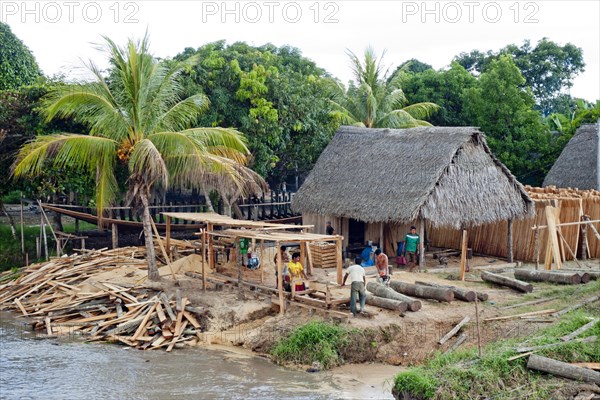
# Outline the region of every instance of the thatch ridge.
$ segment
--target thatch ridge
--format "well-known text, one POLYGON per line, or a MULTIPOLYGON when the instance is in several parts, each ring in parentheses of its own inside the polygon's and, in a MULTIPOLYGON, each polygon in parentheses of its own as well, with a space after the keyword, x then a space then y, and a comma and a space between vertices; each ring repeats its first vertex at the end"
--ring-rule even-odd
POLYGON ((600 120, 594 124, 584 124, 579 127, 574 135, 567 144, 551 168, 544 180, 543 187, 553 185, 560 188, 577 188, 581 190, 586 190, 591 189, 600 190, 600 120))
POLYGON ((474 127, 423 127, 399 130, 385 129, 371 129, 345 126, 340 128, 317 162, 313 170, 293 199, 292 205, 295 210, 301 212, 352 218, 368 222, 409 222, 424 217, 436 225, 455 226, 469 226, 503 219, 524 217, 532 211, 532 203, 524 189, 506 167, 493 157, 481 132, 474 127), (457 171, 461 172, 459 181, 444 179, 457 171))

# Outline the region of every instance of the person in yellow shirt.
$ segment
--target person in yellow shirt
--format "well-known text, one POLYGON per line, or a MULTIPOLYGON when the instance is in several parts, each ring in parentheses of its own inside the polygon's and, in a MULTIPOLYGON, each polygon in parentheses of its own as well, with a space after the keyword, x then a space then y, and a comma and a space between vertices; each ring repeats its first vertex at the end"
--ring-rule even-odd
POLYGON ((288 265, 288 271, 293 281, 295 286, 294 291, 302 291, 306 289, 306 286, 302 278, 304 278, 304 280, 308 280, 307 276, 304 271, 302 264, 300 262, 300 253, 297 252, 292 254, 292 261, 288 265))

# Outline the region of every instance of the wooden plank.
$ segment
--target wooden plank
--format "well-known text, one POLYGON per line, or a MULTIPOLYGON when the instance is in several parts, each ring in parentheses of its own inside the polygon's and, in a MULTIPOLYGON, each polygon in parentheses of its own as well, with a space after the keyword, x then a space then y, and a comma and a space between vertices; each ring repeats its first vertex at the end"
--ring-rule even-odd
POLYGON ((137 337, 141 335, 145 330, 145 326, 148 321, 152 316, 157 306, 158 302, 155 302, 151 307, 141 322, 138 328, 132 337, 132 340, 137 340, 137 337))
POLYGON ((160 303, 157 303, 156 308, 157 315, 161 323, 165 322, 167 318, 160 303))
POLYGON ((45 325, 47 332, 48 335, 52 335, 53 334, 52 330, 50 317, 45 317, 45 325))
POLYGON ((22 304, 17 297, 16 299, 14 299, 15 304, 16 304, 23 314, 25 316, 29 315, 28 314, 26 310, 22 304))
POLYGON ((580 363, 569 363, 572 365, 591 369, 600 371, 600 363, 598 362, 582 362, 580 363))
POLYGON ((194 328, 201 328, 201 325, 197 320, 191 313, 187 311, 183 311, 183 314, 186 319, 191 323, 194 328))
POLYGON ((513 319, 529 316, 535 316, 555 313, 557 311, 554 309, 546 309, 548 310, 543 310, 524 313, 513 315, 497 317, 488 318, 484 319, 484 322, 495 321, 513 319))
POLYGON ((469 316, 465 316, 457 325, 439 340, 438 343, 441 345, 451 338, 466 324, 470 321, 470 317, 469 316))
MULTIPOLYGON (((176 327, 176 332, 173 338, 166 351, 168 352, 172 351, 173 348, 176 343, 181 340, 180 337, 182 333, 185 329, 188 324, 188 321, 184 321, 180 326, 179 331, 176 327)), ((183 315, 182 312, 181 315, 183 315)))
POLYGON ((592 328, 598 321, 597 317, 596 319, 594 319, 588 323, 582 326, 573 332, 560 338, 563 341, 569 341, 575 338, 584 332, 592 328))
POLYGON ((561 342, 544 345, 527 347, 522 347, 515 349, 518 353, 533 351, 533 352, 550 348, 561 346, 565 344, 576 343, 591 343, 597 340, 597 336, 590 336, 588 337, 579 339, 575 339, 567 342, 561 342))

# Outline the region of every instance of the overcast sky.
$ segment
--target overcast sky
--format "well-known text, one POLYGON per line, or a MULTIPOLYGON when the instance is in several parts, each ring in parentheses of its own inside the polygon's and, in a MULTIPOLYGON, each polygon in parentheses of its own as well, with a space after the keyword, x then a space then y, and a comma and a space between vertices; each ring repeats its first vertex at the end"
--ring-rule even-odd
POLYGON ((571 94, 592 101, 600 99, 600 0, 582 1, 412 1, 268 1, 168 1, 160 0, 126 1, 107 0, 87 1, 69 0, 43 1, 1 0, 0 5, 0 20, 9 24, 13 31, 33 52, 45 74, 63 73, 70 77, 81 76, 80 59, 91 59, 104 66, 103 58, 91 44, 101 42, 101 35, 106 35, 121 44, 129 37, 140 37, 148 29, 154 54, 160 57, 172 57, 187 47, 196 48, 208 42, 224 39, 229 43, 244 41, 254 45, 269 43, 298 47, 304 55, 346 83, 351 78, 345 49, 360 53, 370 44, 380 53, 386 48, 386 65, 396 66, 408 59, 415 58, 439 68, 447 66, 453 57, 463 51, 497 49, 511 43, 521 44, 526 38, 535 43, 544 36, 562 45, 569 42, 583 48, 586 71, 576 78, 571 94))

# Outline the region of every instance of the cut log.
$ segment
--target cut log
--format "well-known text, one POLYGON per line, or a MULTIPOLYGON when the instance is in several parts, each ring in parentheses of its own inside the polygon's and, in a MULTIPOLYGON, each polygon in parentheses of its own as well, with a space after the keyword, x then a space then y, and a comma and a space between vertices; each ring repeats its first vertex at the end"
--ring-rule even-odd
POLYGON ((411 296, 428 299, 432 299, 444 302, 451 302, 454 298, 454 294, 451 289, 412 284, 404 282, 391 280, 388 285, 397 292, 411 296))
POLYGON ((500 307, 501 310, 508 309, 516 308, 530 305, 534 305, 555 300, 559 298, 559 296, 554 296, 556 297, 552 297, 543 299, 534 300, 526 302, 514 304, 508 306, 500 307))
POLYGON ((422 306, 421 302, 412 298, 408 296, 403 295, 392 289, 376 282, 368 282, 367 285, 367 290, 377 296, 400 301, 408 303, 408 310, 412 311, 416 311, 420 310, 422 306))
POLYGON ((582 326, 570 334, 561 337, 561 340, 566 341, 572 340, 578 336, 582 333, 592 328, 598 321, 598 319, 593 319, 592 321, 582 326))
POLYGON ((600 371, 600 363, 594 362, 583 362, 579 363, 569 363, 572 365, 581 367, 595 370, 600 371))
POLYGON ((527 368, 548 373, 553 375, 570 379, 598 384, 600 384, 600 373, 593 370, 577 366, 574 366, 564 362, 545 357, 539 356, 532 354, 529 358, 527 364, 527 368))
POLYGON ((487 301, 489 299, 489 295, 487 293, 481 292, 476 292, 476 295, 479 301, 487 301))
POLYGON ((538 346, 526 347, 517 348, 516 351, 521 353, 526 352, 533 351, 533 352, 550 348, 558 347, 566 344, 577 343, 592 343, 597 340, 597 336, 591 336, 579 339, 575 339, 567 342, 561 342, 538 346))
POLYGON ((504 320, 527 317, 536 316, 554 313, 556 311, 553 309, 549 309, 547 310, 543 310, 524 313, 513 315, 497 317, 493 317, 484 319, 484 322, 503 320, 504 320))
POLYGON ((417 281, 415 283, 419 285, 431 286, 432 287, 448 289, 453 292, 455 298, 461 300, 469 302, 475 301, 477 295, 476 292, 471 290, 454 286, 450 286, 433 283, 429 282, 417 281))
POLYGON ((367 295, 366 300, 366 304, 391 310, 398 311, 402 313, 406 312, 408 308, 408 303, 402 301, 380 297, 368 294, 367 295))
POLYGON ((570 273, 547 271, 541 270, 515 269, 514 274, 515 278, 526 281, 541 282, 549 282, 563 284, 581 284, 581 276, 577 273, 570 273))
POLYGON ((586 283, 588 282, 584 282, 584 277, 586 274, 590 281, 591 280, 596 280, 600 279, 600 271, 593 270, 577 269, 564 269, 561 271, 568 272, 575 272, 579 273, 582 277, 582 283, 586 283))
POLYGON ((485 281, 509 287, 522 292, 529 293, 533 291, 533 286, 526 282, 504 276, 483 271, 481 274, 481 278, 485 281))
POLYGON ((441 345, 454 336, 460 329, 463 326, 470 321, 470 317, 466 316, 451 330, 437 342, 441 345))

